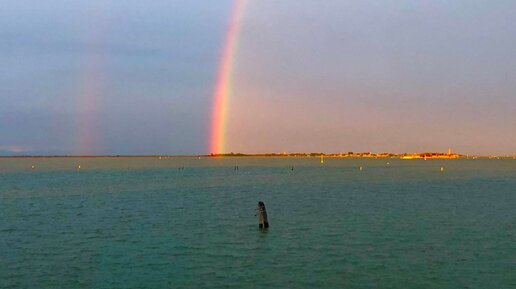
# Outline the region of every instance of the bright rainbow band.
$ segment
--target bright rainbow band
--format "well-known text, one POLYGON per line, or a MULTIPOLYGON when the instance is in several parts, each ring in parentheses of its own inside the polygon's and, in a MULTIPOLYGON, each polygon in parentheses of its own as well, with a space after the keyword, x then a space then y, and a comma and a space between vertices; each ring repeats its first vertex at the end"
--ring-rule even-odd
POLYGON ((224 153, 229 99, 231 95, 232 77, 238 40, 238 37, 241 24, 241 20, 244 9, 245 0, 234 0, 233 9, 222 49, 222 53, 218 69, 215 87, 213 94, 213 101, 209 145, 209 153, 218 154, 224 153))

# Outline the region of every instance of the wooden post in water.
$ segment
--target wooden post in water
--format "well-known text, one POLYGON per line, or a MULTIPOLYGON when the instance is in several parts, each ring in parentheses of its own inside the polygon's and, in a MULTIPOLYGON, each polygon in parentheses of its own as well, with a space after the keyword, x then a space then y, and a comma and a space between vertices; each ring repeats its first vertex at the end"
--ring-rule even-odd
POLYGON ((257 213, 259 224, 259 228, 268 228, 269 226, 265 204, 261 201, 259 201, 258 204, 257 209, 257 213))

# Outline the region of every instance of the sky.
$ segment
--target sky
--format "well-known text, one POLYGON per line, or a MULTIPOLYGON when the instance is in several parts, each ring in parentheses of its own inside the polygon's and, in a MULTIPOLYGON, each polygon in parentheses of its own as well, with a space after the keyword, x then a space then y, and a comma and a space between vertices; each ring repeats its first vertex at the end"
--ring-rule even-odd
MULTIPOLYGON (((452 150, 464 154, 516 155, 516 1, 441 1, 245 0, 232 62, 231 92, 227 104, 224 152, 416 152, 452 150)), ((0 1, 0 154, 194 154, 209 153, 214 91, 234 0, 76 1, 0 1)))

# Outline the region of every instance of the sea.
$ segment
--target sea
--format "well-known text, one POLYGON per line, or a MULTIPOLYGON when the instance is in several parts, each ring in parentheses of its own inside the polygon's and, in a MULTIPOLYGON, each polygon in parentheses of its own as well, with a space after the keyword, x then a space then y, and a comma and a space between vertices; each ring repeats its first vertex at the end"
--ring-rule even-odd
POLYGON ((149 157, 120 158, 0 158, 0 288, 331 288, 466 288, 493 289, 516 288, 516 159, 411 160, 351 158, 325 158, 323 164, 315 157, 236 157, 214 158, 181 157, 167 158, 149 157), (270 225, 269 229, 259 229, 256 207, 259 200, 265 203, 270 225))

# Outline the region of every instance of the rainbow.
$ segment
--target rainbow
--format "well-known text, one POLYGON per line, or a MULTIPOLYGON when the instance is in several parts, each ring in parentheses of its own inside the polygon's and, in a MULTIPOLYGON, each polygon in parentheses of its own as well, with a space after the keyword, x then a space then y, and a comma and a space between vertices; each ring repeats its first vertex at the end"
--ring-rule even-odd
POLYGON ((106 42, 110 25, 109 11, 105 11, 96 18, 96 26, 91 28, 89 32, 89 40, 93 43, 101 43, 87 52, 82 61, 78 87, 79 87, 77 98, 77 124, 74 154, 79 155, 90 155, 98 153, 100 148, 101 138, 98 132, 99 124, 99 114, 104 94, 106 78, 105 77, 105 63, 108 52, 106 42))
POLYGON ((222 52, 219 64, 213 96, 213 106, 211 122, 209 145, 209 153, 216 154, 224 153, 226 128, 228 109, 229 99, 231 95, 232 77, 240 27, 245 4, 246 0, 234 0, 233 8, 222 48, 222 52))
POLYGON ((82 155, 95 154, 96 152, 100 137, 97 132, 98 122, 99 103, 103 93, 103 73, 102 60, 100 56, 90 56, 85 65, 84 71, 80 81, 80 89, 78 97, 78 125, 76 142, 75 154, 82 155))

